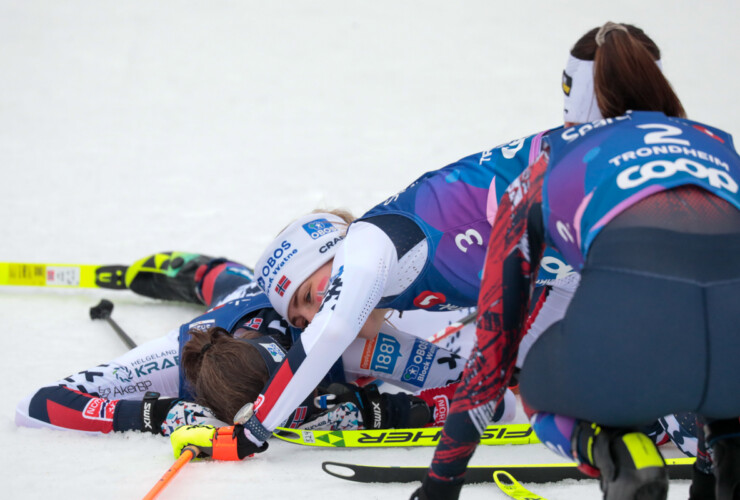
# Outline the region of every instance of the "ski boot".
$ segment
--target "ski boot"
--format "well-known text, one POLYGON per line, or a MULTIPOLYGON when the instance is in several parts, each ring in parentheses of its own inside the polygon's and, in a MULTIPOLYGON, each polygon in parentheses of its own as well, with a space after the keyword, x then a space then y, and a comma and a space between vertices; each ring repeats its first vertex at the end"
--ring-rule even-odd
POLYGON ((705 434, 708 447, 711 451, 714 467, 714 473, 716 481, 716 500, 740 500, 740 420, 736 419, 727 420, 719 420, 708 423, 705 427, 705 434))
POLYGON ((207 270, 216 265, 225 261, 225 259, 215 259, 211 257, 199 254, 179 252, 164 252, 151 255, 137 261, 126 270, 125 283, 128 288, 138 294, 157 299, 182 301, 199 304, 205 304, 199 290, 201 281, 207 270))
POLYGON ((645 434, 624 429, 601 427, 596 424, 581 421, 575 426, 572 437, 572 448, 576 459, 581 465, 585 465, 586 472, 596 469, 600 472, 600 484, 605 500, 663 500, 667 499, 668 477, 665 463, 656 446, 645 434))

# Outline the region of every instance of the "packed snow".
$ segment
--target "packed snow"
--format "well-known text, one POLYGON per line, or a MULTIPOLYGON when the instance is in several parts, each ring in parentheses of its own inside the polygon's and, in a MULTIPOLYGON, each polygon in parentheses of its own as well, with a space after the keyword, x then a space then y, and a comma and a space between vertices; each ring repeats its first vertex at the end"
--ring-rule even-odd
MULTIPOLYGON (((664 69, 691 117, 740 134, 737 91, 740 4, 731 0, 707 2, 615 0, 557 2, 473 0, 457 2, 417 0, 160 1, 0 0, 0 158, 5 186, 0 204, 1 261, 112 264, 126 264, 155 251, 182 250, 227 256, 251 265, 272 236, 294 217, 318 207, 346 207, 359 215, 422 174, 468 155, 562 122, 561 72, 570 47, 585 31, 608 20, 630 22, 644 28, 662 48, 664 69)), ((174 461, 168 439, 139 433, 92 435, 15 427, 14 413, 17 402, 42 385, 115 358, 127 348, 104 321, 91 321, 87 310, 105 296, 114 302, 113 318, 139 343, 158 337, 199 313, 199 308, 150 300, 127 292, 1 287, 0 314, 6 342, 0 372, 7 383, 0 409, 2 497, 7 498, 141 498, 174 461)), ((161 494, 161 499, 235 497, 325 499, 407 499, 416 485, 357 484, 330 477, 319 469, 324 460, 366 464, 429 465, 433 449, 321 450, 274 441, 267 452, 240 463, 190 463, 161 494)), ((559 458, 540 445, 479 448, 473 464, 554 462, 559 458)), ((600 498, 596 481, 568 482, 530 487, 548 499, 600 498)), ((492 484, 464 487, 463 500, 505 498, 492 484)), ((687 498, 688 481, 676 481, 671 485, 670 499, 687 498)))

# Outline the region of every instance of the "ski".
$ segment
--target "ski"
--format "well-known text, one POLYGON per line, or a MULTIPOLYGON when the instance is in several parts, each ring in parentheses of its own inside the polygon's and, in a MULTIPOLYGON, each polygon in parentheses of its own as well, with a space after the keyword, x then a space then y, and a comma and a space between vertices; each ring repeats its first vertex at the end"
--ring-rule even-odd
POLYGON ((498 470, 493 473, 493 479, 502 492, 503 492, 508 496, 517 500, 546 500, 545 498, 538 495, 523 487, 512 475, 505 471, 501 470, 498 470))
MULTIPOLYGON (((487 483, 494 482, 493 475, 496 471, 503 471, 517 477, 519 481, 526 483, 544 483, 553 482, 569 479, 590 479, 578 470, 575 463, 549 463, 545 464, 507 464, 483 466, 468 466, 465 478, 467 483, 487 483)), ((327 473, 337 478, 364 483, 405 483, 422 481, 430 466, 374 466, 360 465, 327 461, 322 463, 322 469, 327 473)), ((666 459, 668 474, 671 479, 691 479, 694 458, 679 458, 675 459, 666 459)))
POLYGON ((40 263, 24 263, 0 262, 0 285, 19 286, 86 288, 126 289, 125 278, 127 266, 117 265, 60 264, 40 263))
MULTIPOLYGON (((407 447, 436 446, 441 436, 442 428, 436 427, 426 428, 371 430, 326 431, 278 428, 273 435, 279 439, 295 444, 306 446, 344 448, 407 447)), ((540 442, 529 424, 509 424, 488 426, 481 439, 481 444, 489 445, 531 444, 540 442)))

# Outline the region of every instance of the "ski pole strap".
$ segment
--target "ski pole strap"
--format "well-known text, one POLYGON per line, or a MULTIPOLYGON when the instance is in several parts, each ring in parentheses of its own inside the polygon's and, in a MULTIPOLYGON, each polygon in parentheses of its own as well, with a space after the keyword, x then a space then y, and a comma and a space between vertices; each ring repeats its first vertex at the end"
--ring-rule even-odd
POLYGON ((242 424, 257 440, 264 442, 273 434, 265 428, 257 418, 256 416, 252 415, 242 424))

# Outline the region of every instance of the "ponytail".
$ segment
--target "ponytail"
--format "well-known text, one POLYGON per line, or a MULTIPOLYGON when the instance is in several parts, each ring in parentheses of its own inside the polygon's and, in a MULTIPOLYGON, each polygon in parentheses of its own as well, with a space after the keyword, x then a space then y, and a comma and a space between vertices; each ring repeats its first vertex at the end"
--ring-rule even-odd
POLYGON ((227 331, 218 327, 214 327, 204 332, 193 328, 187 333, 192 337, 183 347, 181 363, 185 377, 194 389, 197 403, 210 408, 219 419, 225 422, 233 421, 234 416, 243 405, 256 400, 268 379, 267 367, 259 352, 250 344, 231 337, 227 331))
POLYGON ((656 63, 660 60, 660 51, 656 44, 640 29, 628 24, 620 24, 608 22, 600 28, 595 28, 584 35, 572 49, 571 54, 578 59, 594 61, 594 90, 600 112, 604 118, 624 115, 628 110, 643 111, 659 111, 669 116, 686 117, 685 112, 680 100, 656 63))

